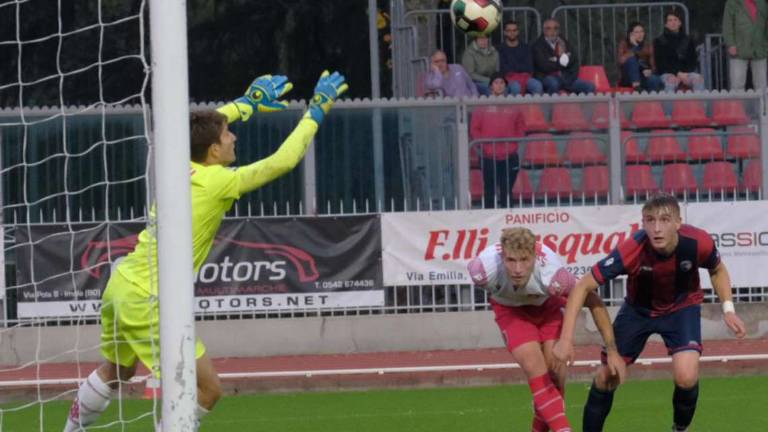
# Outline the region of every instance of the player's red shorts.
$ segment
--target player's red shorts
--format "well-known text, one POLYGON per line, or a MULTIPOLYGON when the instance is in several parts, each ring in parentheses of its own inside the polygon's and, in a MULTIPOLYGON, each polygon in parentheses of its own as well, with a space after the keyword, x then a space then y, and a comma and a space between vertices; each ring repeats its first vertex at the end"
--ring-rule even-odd
POLYGON ((520 306, 516 307, 502 305, 492 300, 490 302, 495 313, 495 320, 501 331, 508 349, 510 352, 524 343, 535 341, 541 342, 558 339, 562 328, 563 316, 562 308, 567 302, 566 298, 559 296, 551 296, 541 306, 520 306))

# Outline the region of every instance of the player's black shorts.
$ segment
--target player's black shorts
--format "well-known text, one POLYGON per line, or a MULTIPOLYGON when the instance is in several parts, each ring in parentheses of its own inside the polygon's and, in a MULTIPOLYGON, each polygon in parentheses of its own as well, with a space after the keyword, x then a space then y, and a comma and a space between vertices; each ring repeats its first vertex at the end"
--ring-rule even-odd
MULTIPOLYGON (((702 353, 701 334, 701 305, 692 305, 666 315, 655 317, 651 317, 640 313, 632 306, 626 303, 620 309, 613 325, 617 347, 619 352, 628 364, 634 363, 644 348, 647 341, 651 334, 657 333, 661 336, 670 355, 683 351, 692 350, 702 353)), ((601 358, 605 364, 605 349, 601 358)))

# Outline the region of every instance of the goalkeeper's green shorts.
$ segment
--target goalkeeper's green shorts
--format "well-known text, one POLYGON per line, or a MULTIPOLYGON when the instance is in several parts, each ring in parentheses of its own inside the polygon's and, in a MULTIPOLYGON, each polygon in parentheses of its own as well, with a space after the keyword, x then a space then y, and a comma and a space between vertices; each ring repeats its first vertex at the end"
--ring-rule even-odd
MULTIPOLYGON (((135 365, 137 358, 150 370, 159 376, 160 364, 160 351, 159 304, 156 297, 147 295, 145 290, 128 280, 118 271, 113 271, 102 297, 101 317, 102 321, 101 346, 101 353, 105 359, 115 364, 127 367, 135 365)), ((201 340, 197 337, 195 351, 196 360, 205 354, 206 349, 201 340)))

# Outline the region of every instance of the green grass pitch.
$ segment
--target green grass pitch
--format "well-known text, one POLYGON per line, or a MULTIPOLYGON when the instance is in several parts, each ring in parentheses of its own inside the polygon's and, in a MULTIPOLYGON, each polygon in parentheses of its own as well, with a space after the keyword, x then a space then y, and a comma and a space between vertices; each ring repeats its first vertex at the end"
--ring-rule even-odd
MULTIPOLYGON (((391 431, 405 432, 496 431, 529 431, 531 416, 531 396, 526 385, 505 386, 329 392, 279 393, 225 397, 204 420, 201 432, 288 431, 292 432, 391 431)), ((768 376, 702 379, 698 407, 691 432, 768 431, 768 376)), ((673 386, 671 380, 656 381, 629 381, 617 393, 606 426, 608 432, 668 431, 671 425, 672 412, 671 401, 673 386)), ((44 431, 61 431, 70 402, 54 401, 17 410, 19 404, 3 404, 0 430, 4 432, 28 432, 40 430, 40 417, 44 419, 44 431)), ((104 425, 122 418, 136 420, 128 423, 118 422, 108 427, 98 427, 97 431, 145 432, 152 430, 150 412, 153 401, 129 400, 123 404, 121 414, 117 402, 111 405, 99 424, 104 425)), ((586 383, 568 384, 566 396, 568 415, 576 432, 581 430, 581 412, 589 389, 586 383)))

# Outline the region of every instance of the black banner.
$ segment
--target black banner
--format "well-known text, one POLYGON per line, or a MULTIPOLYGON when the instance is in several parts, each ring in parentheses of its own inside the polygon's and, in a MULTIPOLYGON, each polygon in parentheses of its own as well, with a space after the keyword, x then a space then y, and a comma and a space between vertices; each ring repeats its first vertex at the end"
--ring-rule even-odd
MULTIPOLYGON (((383 305, 380 222, 377 215, 304 218, 295 217, 233 220, 224 220, 208 258, 195 277, 196 309, 200 311, 242 311, 350 307, 383 305)), ((19 318, 98 314, 101 295, 113 266, 136 245, 138 233, 145 225, 134 223, 78 225, 76 231, 65 225, 45 225, 16 228, 16 243, 17 281, 19 281, 18 314, 19 318)))

